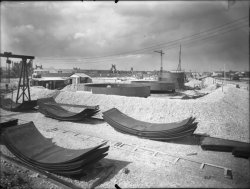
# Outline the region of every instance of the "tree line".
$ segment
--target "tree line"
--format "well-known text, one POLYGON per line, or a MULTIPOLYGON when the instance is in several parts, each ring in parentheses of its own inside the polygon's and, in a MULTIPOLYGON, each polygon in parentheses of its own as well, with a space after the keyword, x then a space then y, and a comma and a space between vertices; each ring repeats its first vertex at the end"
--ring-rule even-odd
MULTIPOLYGON (((22 64, 21 63, 17 63, 13 62, 10 66, 10 71, 8 66, 6 67, 0 67, 0 72, 1 78, 18 78, 20 76, 22 64)), ((32 75, 33 71, 33 66, 31 62, 27 62, 28 74, 30 76, 32 75)))

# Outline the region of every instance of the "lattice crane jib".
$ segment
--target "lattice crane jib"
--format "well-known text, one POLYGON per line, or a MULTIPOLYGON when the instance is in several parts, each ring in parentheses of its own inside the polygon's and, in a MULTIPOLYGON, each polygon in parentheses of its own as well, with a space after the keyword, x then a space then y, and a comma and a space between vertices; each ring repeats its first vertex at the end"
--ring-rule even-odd
POLYGON ((18 89, 16 99, 16 104, 21 98, 23 103, 25 101, 30 101, 31 99, 30 94, 29 77, 28 68, 29 70, 29 64, 32 64, 33 59, 35 58, 34 56, 18 55, 13 54, 9 52, 2 53, 0 53, 0 57, 13 58, 17 58, 21 59, 20 65, 21 63, 21 68, 19 78, 18 89))

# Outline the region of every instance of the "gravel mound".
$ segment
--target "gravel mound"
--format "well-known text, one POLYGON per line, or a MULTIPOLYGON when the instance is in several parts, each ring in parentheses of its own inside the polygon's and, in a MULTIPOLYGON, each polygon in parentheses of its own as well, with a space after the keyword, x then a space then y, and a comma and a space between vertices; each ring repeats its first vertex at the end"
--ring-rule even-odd
POLYGON ((185 83, 185 87, 186 86, 193 88, 196 86, 197 86, 201 85, 202 81, 195 79, 190 79, 189 82, 185 83))
POLYGON ((128 97, 112 95, 96 94, 92 94, 89 92, 79 91, 75 92, 52 90, 31 87, 31 96, 32 100, 54 96, 56 101, 59 103, 75 104, 80 105, 99 105, 102 112, 114 107, 126 114, 136 119, 149 122, 159 123, 179 121, 193 115, 198 122, 198 127, 195 133, 203 134, 207 134, 214 137, 219 137, 227 139, 249 142, 249 91, 241 88, 237 88, 233 85, 227 85, 222 88, 218 88, 203 97, 196 99, 183 100, 179 99, 173 99, 152 97, 150 98, 128 97))
POLYGON ((136 119, 150 122, 159 123, 178 121, 194 115, 199 123, 196 132, 197 133, 207 134, 211 136, 234 140, 237 140, 245 142, 249 142, 249 96, 249 92, 243 89, 239 89, 234 86, 229 85, 223 87, 223 92, 221 88, 219 88, 207 95, 198 99, 183 100, 177 99, 151 98, 128 97, 97 94, 96 95, 89 93, 79 91, 77 92, 62 92, 56 97, 56 101, 63 103, 95 105, 100 105, 101 111, 105 111, 111 108, 115 107, 126 114, 136 119))
POLYGON ((214 78, 210 77, 208 77, 203 80, 203 84, 204 88, 208 87, 215 84, 214 78))
MULTIPOLYGON (((50 90, 46 88, 37 86, 33 86, 35 87, 30 87, 31 99, 31 100, 35 100, 41 98, 53 97, 54 95, 54 97, 61 92, 58 90, 50 90)), ((13 100, 15 100, 17 95, 17 90, 13 91, 13 100)), ((8 98, 12 98, 12 96, 10 92, 6 97, 8 98)))

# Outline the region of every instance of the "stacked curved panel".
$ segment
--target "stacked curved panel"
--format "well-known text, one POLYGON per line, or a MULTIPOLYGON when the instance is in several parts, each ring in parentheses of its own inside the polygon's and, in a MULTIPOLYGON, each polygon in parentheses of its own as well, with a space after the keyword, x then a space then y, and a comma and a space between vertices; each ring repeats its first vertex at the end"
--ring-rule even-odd
POLYGON ((205 137, 201 142, 201 146, 203 150, 219 151, 226 152, 232 152, 232 154, 236 157, 250 158, 250 143, 243 142, 231 140, 219 138, 213 137, 205 137))
POLYGON ((22 103, 16 103, 14 102, 9 98, 5 99, 1 99, 1 108, 5 109, 4 110, 16 112, 20 112, 29 111, 33 109, 37 106, 37 100, 25 101, 22 103))
POLYGON ((3 134, 3 139, 4 143, 9 150, 24 163, 33 166, 42 170, 62 175, 74 175, 81 174, 87 166, 92 165, 106 156, 109 148, 109 146, 104 147, 105 143, 91 148, 75 150, 73 149, 67 149, 57 146, 53 143, 51 139, 45 138, 36 128, 33 122, 29 122, 18 127, 11 127, 5 130, 3 134))
POLYGON ((122 133, 138 136, 143 138, 147 138, 153 140, 158 140, 163 141, 172 140, 184 137, 193 134, 193 133, 197 127, 197 122, 194 122, 195 118, 191 117, 181 121, 180 122, 166 123, 159 124, 140 121, 126 115, 121 112, 117 109, 113 108, 105 112, 103 112, 103 116, 104 120, 108 123, 116 130, 122 133))
POLYGON ((68 111, 63 108, 58 104, 57 104, 53 98, 46 98, 42 99, 39 99, 38 102, 39 108, 39 112, 43 114, 47 117, 63 121, 82 121, 87 118, 89 118, 93 116, 99 112, 99 106, 86 106, 81 112, 77 113, 68 111))
POLYGON ((0 120, 0 131, 3 132, 1 131, 5 129, 5 128, 14 126, 18 124, 18 119, 12 119, 14 118, 8 119, 1 117, 0 120))

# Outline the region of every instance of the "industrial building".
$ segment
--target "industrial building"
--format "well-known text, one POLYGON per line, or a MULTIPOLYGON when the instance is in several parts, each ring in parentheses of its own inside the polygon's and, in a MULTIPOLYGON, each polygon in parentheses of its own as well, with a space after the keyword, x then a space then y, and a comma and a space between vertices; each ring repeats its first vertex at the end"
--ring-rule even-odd
POLYGON ((183 71, 171 71, 169 72, 161 72, 158 79, 160 81, 166 81, 171 83, 175 83, 175 88, 178 89, 184 89, 185 76, 185 72, 183 71))
POLYGON ((67 85, 72 83, 70 76, 73 74, 71 73, 45 73, 41 75, 32 75, 31 84, 33 86, 42 86, 49 89, 61 89, 67 85))
POLYGON ((74 74, 70 76, 70 77, 72 81, 71 83, 73 84, 88 83, 92 83, 92 81, 91 77, 84 73, 74 73, 74 74))

